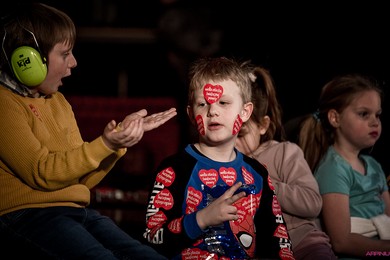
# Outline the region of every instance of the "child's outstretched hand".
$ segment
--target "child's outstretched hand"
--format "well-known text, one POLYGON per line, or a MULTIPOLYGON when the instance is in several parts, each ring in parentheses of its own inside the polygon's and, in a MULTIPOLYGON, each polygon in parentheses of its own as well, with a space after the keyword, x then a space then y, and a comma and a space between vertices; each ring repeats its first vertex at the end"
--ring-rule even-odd
POLYGON ((208 205, 208 206, 197 212, 196 219, 199 226, 202 230, 208 228, 206 227, 218 225, 225 221, 236 220, 238 219, 237 208, 233 204, 241 198, 246 196, 245 190, 237 194, 233 194, 242 186, 242 182, 238 182, 230 188, 221 196, 208 205))
POLYGON ((114 150, 117 150, 121 148, 130 147, 136 144, 140 141, 143 136, 144 132, 152 130, 160 126, 166 122, 170 119, 177 115, 176 108, 171 108, 167 110, 147 116, 147 109, 142 109, 129 115, 125 117, 123 121, 117 125, 114 119, 105 127, 104 132, 102 136, 105 143, 108 147, 114 150))
POLYGON ((121 124, 122 128, 127 128, 130 123, 134 120, 139 118, 143 118, 143 128, 144 132, 152 130, 160 126, 166 122, 170 119, 177 115, 177 113, 176 108, 170 108, 170 109, 157 113, 147 116, 147 111, 144 109, 140 110, 125 117, 121 124))
POLYGON ((143 126, 143 117, 135 118, 130 122, 129 122, 127 127, 123 128, 121 124, 116 124, 115 119, 108 123, 104 130, 102 137, 104 142, 109 148, 113 150, 117 150, 123 148, 127 148, 132 146, 138 143, 141 139, 144 133, 143 126))

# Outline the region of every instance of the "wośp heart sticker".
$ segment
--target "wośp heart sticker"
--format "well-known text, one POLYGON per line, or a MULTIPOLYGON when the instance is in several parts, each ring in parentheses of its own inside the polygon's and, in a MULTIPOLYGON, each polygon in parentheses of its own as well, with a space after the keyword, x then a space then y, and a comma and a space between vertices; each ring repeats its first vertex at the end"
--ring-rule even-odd
POLYGON ((203 94, 206 101, 210 104, 211 104, 218 101, 221 97, 223 93, 223 87, 219 85, 206 84, 203 89, 203 94))

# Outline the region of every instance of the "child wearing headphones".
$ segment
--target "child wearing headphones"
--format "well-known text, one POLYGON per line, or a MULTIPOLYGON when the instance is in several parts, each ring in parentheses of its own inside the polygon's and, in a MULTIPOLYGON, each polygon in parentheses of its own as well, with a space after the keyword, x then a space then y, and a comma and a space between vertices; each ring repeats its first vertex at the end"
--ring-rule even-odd
POLYGON ((240 128, 250 119, 253 108, 251 100, 251 82, 249 76, 250 68, 247 64, 223 57, 201 58, 191 65, 187 112, 191 122, 198 131, 198 139, 196 143, 188 144, 184 150, 163 160, 156 171, 154 184, 150 193, 146 216, 146 227, 144 236, 159 252, 172 259, 294 259, 286 226, 272 182, 265 167, 256 160, 248 157, 234 148, 240 128))
POLYGON ((299 138, 300 145, 319 185, 320 192, 323 200, 322 215, 324 226, 329 236, 334 250, 339 259, 363 259, 381 256, 388 258, 390 254, 390 197, 385 174, 380 164, 371 156, 367 153, 367 149, 371 149, 379 138, 382 130, 380 117, 382 112, 382 90, 375 81, 365 76, 357 74, 350 74, 336 77, 326 84, 322 89, 319 101, 318 110, 303 121, 299 138))
POLYGON ((108 173, 117 161, 126 153, 126 149, 138 143, 142 137, 144 132, 157 128, 176 115, 175 108, 148 116, 145 109, 128 115, 119 125, 113 120, 106 125, 101 136, 90 142, 84 142, 80 134, 71 106, 58 90, 62 83, 63 78, 71 75, 71 70, 78 65, 72 51, 76 37, 75 26, 69 16, 57 9, 38 2, 24 6, 19 6, 8 20, 4 21, 2 35, 2 51, 0 67, 0 112, 2 122, 0 126, 0 222, 1 256, 10 256, 7 252, 12 252, 12 258, 18 258, 17 254, 23 252, 32 258, 51 259, 166 259, 150 247, 134 239, 121 229, 109 218, 88 207, 90 200, 90 189, 97 185, 108 173))
POLYGON ((236 146, 240 151, 266 165, 275 188, 288 229, 292 244, 295 259, 300 260, 323 259, 334 260, 336 258, 329 242, 329 238, 326 233, 322 231, 319 218, 322 206, 322 201, 318 185, 308 164, 305 159, 302 151, 297 144, 286 141, 282 121, 282 110, 277 99, 273 80, 268 70, 262 67, 255 67, 253 71, 253 82, 252 91, 253 113, 238 135, 236 146))

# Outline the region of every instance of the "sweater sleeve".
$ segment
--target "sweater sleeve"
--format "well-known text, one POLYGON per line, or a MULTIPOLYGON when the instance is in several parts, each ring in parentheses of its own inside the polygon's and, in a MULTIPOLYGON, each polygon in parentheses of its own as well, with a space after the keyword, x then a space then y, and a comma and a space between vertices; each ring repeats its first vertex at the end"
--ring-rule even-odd
POLYGON ((320 213, 322 206, 322 199, 319 190, 318 184, 305 159, 302 151, 296 144, 288 142, 282 142, 275 154, 274 159, 277 163, 277 172, 278 178, 273 178, 277 196, 281 205, 283 211, 293 215, 309 218, 317 217, 320 213))
POLYGON ((278 199, 275 192, 275 188, 266 168, 264 167, 256 160, 256 162, 252 162, 257 173, 262 177, 263 183, 261 193, 259 208, 255 214, 254 221, 256 228, 256 257, 263 259, 294 259, 291 241, 288 233, 287 228, 278 199))
POLYGON ((59 92, 48 98, 29 98, 21 97, 5 89, 1 94, 5 94, 0 101, 0 110, 3 122, 0 126, 0 143, 1 149, 0 156, 6 170, 17 176, 34 189, 45 191, 58 190, 71 185, 82 183, 90 188, 97 184, 107 173, 118 159, 125 153, 124 149, 116 152, 106 147, 100 137, 90 143, 83 142, 71 106, 59 92))
POLYGON ((150 245, 162 254, 170 258, 178 256, 184 248, 191 247, 192 243, 196 241, 196 238, 190 238, 191 234, 199 233, 200 229, 197 225, 194 213, 188 215, 184 214, 182 209, 184 201, 186 187, 188 182, 189 174, 192 170, 193 164, 189 156, 182 156, 184 153, 178 155, 166 158, 158 167, 153 187, 150 193, 149 197, 146 216, 146 228, 143 236, 150 245), (192 226, 192 230, 189 230, 190 236, 184 228, 184 223, 188 226, 192 226))

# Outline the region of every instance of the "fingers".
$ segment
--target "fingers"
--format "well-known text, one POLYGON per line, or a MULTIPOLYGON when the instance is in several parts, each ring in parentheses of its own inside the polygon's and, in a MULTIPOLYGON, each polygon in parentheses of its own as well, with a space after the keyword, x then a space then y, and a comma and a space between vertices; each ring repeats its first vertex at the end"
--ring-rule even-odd
POLYGON ((116 123, 115 120, 111 120, 106 126, 107 130, 110 131, 114 130, 114 128, 116 127, 116 123))
POLYGON ((130 122, 129 126, 125 129, 118 133, 120 136, 122 144, 126 147, 130 147, 134 145, 140 141, 142 139, 144 131, 143 130, 143 121, 141 117, 140 119, 134 120, 130 122))
POLYGON ((241 192, 239 193, 234 195, 229 198, 226 199, 226 203, 229 205, 234 205, 236 201, 237 201, 242 198, 246 196, 246 193, 245 192, 241 192))
POLYGON ((149 116, 145 117, 144 124, 144 131, 149 131, 154 129, 160 126, 172 118, 177 115, 177 113, 176 108, 171 108, 171 109, 161 112, 153 114, 149 116))
POLYGON ((197 220, 200 227, 204 227, 218 225, 225 221, 236 220, 238 219, 238 210, 234 203, 246 195, 245 191, 235 194, 238 189, 242 186, 242 182, 237 182, 218 198, 212 202, 206 207, 197 213, 197 220))
POLYGON ((230 197, 232 197, 237 190, 242 186, 242 182, 238 182, 236 183, 225 192, 223 196, 230 197))
POLYGON ((145 117, 147 114, 147 110, 146 109, 142 109, 134 113, 141 117, 145 117))
POLYGON ((125 117, 125 118, 122 122, 122 126, 125 128, 129 127, 130 124, 133 120, 142 119, 144 120, 144 131, 149 131, 158 127, 166 122, 170 119, 177 115, 177 113, 176 108, 171 108, 167 110, 147 116, 147 111, 146 109, 142 109, 125 117))
POLYGON ((146 118, 152 118, 156 121, 160 121, 165 122, 176 115, 177 113, 176 108, 169 108, 171 109, 162 112, 156 113, 153 114, 146 118))
POLYGON ((127 148, 132 146, 138 143, 142 139, 144 131, 143 128, 143 118, 142 117, 128 122, 128 126, 125 128, 123 128, 123 124, 119 131, 116 130, 116 124, 113 119, 106 127, 102 136, 105 144, 110 148, 114 150, 117 150, 121 148, 127 148))
POLYGON ((134 120, 140 119, 145 117, 147 115, 147 111, 146 109, 142 109, 138 111, 130 114, 126 116, 122 122, 122 127, 125 128, 129 127, 130 123, 134 120))
POLYGON ((120 124, 119 122, 119 127, 114 131, 117 126, 116 122, 113 120, 107 124, 103 134, 103 139, 106 145, 111 149, 115 150, 126 147, 130 147, 134 145, 140 141, 145 131, 148 131, 156 128, 163 124, 177 114, 176 108, 171 108, 167 110, 147 116, 147 109, 142 109, 126 116, 120 124))
POLYGON ((176 108, 170 108, 170 109, 163 112, 163 113, 169 115, 167 114, 171 114, 174 115, 172 114, 176 115, 177 113, 176 108))

